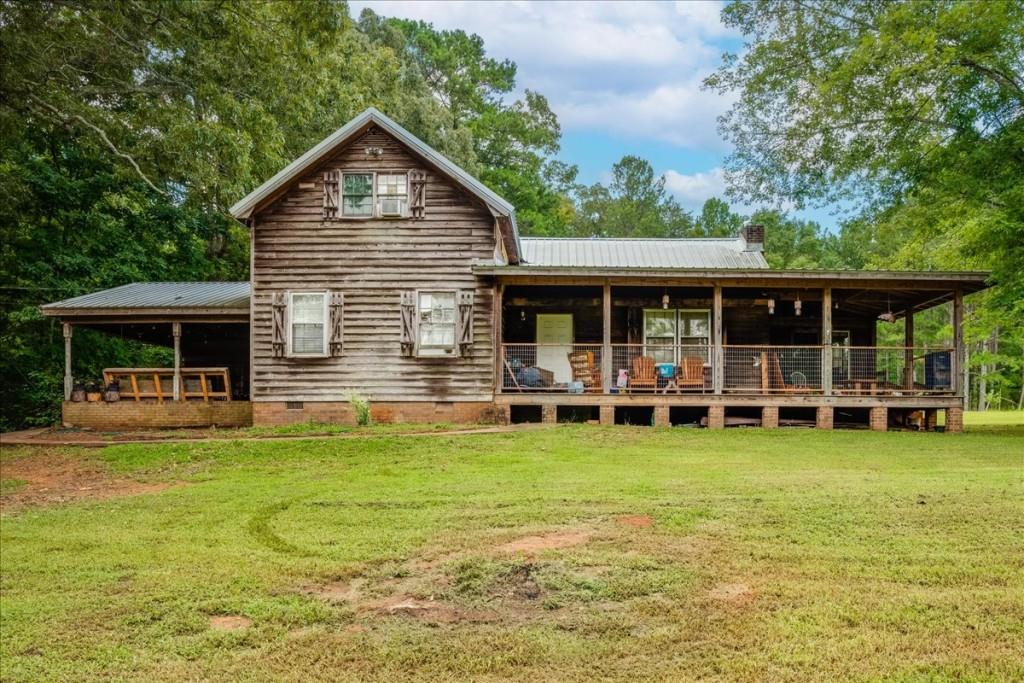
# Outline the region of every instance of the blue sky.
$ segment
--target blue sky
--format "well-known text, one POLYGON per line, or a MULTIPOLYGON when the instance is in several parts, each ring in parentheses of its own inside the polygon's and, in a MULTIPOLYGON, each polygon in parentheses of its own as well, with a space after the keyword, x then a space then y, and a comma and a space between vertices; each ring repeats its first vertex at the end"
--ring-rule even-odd
MULTIPOLYGON (((442 29, 461 29, 481 36, 491 57, 512 59, 518 66, 517 86, 545 94, 563 129, 561 159, 578 165, 582 182, 591 183, 607 179, 612 164, 628 153, 646 158, 666 180, 666 188, 687 208, 696 212, 707 198, 726 193, 722 165, 729 148, 716 130, 716 117, 728 108, 733 97, 702 90, 700 81, 717 67, 723 52, 742 50, 742 38, 723 26, 719 18, 721 2, 489 2, 367 1, 350 1, 354 17, 366 6, 383 15, 425 20, 442 29)), ((824 209, 801 212, 801 216, 819 221, 826 228, 833 229, 837 220, 824 209)), ((738 211, 749 211, 751 207, 735 206, 738 211)))

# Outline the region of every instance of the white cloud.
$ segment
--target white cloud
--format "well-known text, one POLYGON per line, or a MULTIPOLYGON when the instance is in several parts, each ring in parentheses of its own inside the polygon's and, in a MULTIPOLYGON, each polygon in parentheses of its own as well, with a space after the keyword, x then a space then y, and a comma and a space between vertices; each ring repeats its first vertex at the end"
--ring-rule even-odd
POLYGON ((689 174, 683 174, 671 169, 664 173, 666 189, 687 208, 698 208, 708 199, 712 197, 724 197, 726 186, 725 174, 721 167, 716 167, 706 171, 689 174))
POLYGON ((700 89, 700 80, 714 69, 722 50, 714 41, 734 35, 719 21, 720 2, 606 2, 584 3, 516 2, 363 2, 350 2, 355 15, 366 5, 381 15, 425 20, 444 30, 459 28, 482 36, 491 56, 515 60, 518 67, 518 87, 536 90, 547 96, 564 129, 605 131, 628 137, 658 140, 685 147, 720 150, 723 146, 715 129, 715 117, 729 105, 728 99, 700 89))

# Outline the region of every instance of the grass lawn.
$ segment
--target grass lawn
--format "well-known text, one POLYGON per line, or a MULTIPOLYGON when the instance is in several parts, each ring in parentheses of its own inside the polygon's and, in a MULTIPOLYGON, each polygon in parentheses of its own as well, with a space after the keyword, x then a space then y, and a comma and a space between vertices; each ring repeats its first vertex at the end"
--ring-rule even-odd
POLYGON ((127 445, 93 449, 6 448, 0 461, 8 480, 38 461, 50 471, 89 472, 87 490, 68 492, 69 502, 10 504, 31 487, 24 480, 0 487, 7 504, 0 525, 0 677, 6 681, 74 680, 595 680, 1021 680, 1024 676, 1024 427, 1018 414, 958 435, 792 430, 663 430, 574 426, 503 434, 409 437, 375 434, 368 438, 127 445))

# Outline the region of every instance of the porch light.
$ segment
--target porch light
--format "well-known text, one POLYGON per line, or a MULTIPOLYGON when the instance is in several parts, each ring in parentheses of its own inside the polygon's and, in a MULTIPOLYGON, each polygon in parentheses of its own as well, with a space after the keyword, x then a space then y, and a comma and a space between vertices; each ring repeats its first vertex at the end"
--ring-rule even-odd
POLYGON ((794 302, 794 310, 797 317, 801 316, 802 308, 802 302, 798 296, 794 302))
POLYGON ((667 309, 669 305, 670 298, 666 290, 661 299, 662 307, 663 309, 667 309))
POLYGON ((526 316, 525 309, 521 309, 520 312, 520 320, 524 322, 525 322, 526 318, 526 316))
POLYGON ((769 315, 774 315, 775 309, 775 302, 774 298, 768 298, 767 302, 768 310, 769 315))

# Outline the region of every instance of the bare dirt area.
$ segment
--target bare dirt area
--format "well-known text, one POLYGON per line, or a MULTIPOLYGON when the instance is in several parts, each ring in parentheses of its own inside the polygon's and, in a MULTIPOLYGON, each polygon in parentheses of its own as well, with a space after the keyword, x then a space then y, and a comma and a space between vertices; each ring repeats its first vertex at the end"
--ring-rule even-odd
POLYGON ((0 498, 0 510, 7 512, 25 507, 58 504, 82 500, 94 500, 154 493, 170 488, 173 484, 164 482, 142 482, 127 478, 113 476, 103 464, 82 454, 40 449, 38 452, 5 461, 0 468, 0 477, 24 481, 24 485, 0 498))
POLYGON ((750 586, 740 583, 727 583, 720 584, 711 589, 709 596, 714 600, 725 603, 740 606, 750 604, 755 599, 755 592, 750 586))
POLYGON ((221 631, 232 631, 243 630, 251 626, 252 622, 249 618, 243 616, 231 615, 216 615, 209 618, 209 624, 211 629, 221 631))
POLYGON ((653 526, 654 522, 652 518, 648 515, 630 515, 619 517, 617 521, 622 525, 640 528, 648 528, 653 526))
POLYGON ((583 544, 590 540, 593 533, 589 530, 566 530, 542 535, 528 536, 509 542, 498 547, 497 551, 501 553, 520 553, 531 554, 546 550, 566 548, 583 544))

